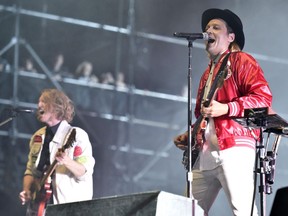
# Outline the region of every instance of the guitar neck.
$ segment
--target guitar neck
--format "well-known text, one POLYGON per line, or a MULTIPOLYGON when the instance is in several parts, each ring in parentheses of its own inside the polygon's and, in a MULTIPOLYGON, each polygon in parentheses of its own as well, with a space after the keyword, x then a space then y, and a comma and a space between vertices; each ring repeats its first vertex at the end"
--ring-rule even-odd
POLYGON ((201 114, 197 119, 195 123, 194 122, 194 126, 192 132, 192 138, 195 137, 198 131, 198 129, 199 129, 201 124, 204 119, 203 115, 201 114))
POLYGON ((210 107, 209 106, 214 97, 216 93, 219 88, 220 87, 222 86, 224 77, 223 76, 225 75, 225 71, 222 70, 221 72, 220 70, 216 77, 210 89, 205 102, 204 101, 204 106, 206 107, 210 107))
POLYGON ((41 187, 44 186, 45 183, 47 179, 51 176, 57 165, 58 161, 56 160, 55 159, 51 165, 50 165, 48 169, 45 173, 45 174, 41 180, 40 185, 41 187))
MULTIPOLYGON (((221 80, 221 79, 223 76, 224 71, 220 71, 217 75, 211 87, 206 99, 204 103, 203 102, 204 107, 209 107, 219 87, 219 83, 221 80)), ((196 137, 195 136, 197 133, 201 124, 204 119, 203 115, 201 113, 200 115, 197 119, 194 125, 194 128, 192 132, 192 137, 196 137)))

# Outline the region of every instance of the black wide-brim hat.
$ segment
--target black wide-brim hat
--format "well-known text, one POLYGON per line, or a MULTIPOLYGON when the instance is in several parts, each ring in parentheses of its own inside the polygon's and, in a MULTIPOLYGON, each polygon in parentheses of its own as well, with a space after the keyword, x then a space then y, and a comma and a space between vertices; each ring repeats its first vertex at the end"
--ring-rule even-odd
POLYGON ((231 11, 227 9, 221 10, 223 9, 219 9, 213 8, 211 9, 209 9, 203 12, 202 17, 202 24, 201 22, 202 27, 202 31, 204 32, 206 27, 210 20, 215 19, 221 19, 225 21, 228 25, 230 27, 231 27, 235 35, 235 41, 239 46, 241 49, 242 50, 244 46, 245 42, 245 38, 243 30, 243 26, 242 23, 240 19, 236 14, 231 11))

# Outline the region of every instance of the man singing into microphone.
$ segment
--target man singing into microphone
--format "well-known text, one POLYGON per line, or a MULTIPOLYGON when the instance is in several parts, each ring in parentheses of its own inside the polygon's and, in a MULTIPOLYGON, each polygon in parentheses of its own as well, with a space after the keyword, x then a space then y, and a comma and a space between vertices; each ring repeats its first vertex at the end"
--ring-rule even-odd
MULTIPOLYGON (((255 156, 256 139, 258 139, 260 134, 258 129, 253 129, 253 132, 237 123, 233 118, 239 117, 243 117, 244 110, 250 108, 271 107, 272 101, 272 94, 260 66, 252 56, 242 51, 245 41, 242 23, 239 17, 234 13, 227 9, 208 9, 202 13, 202 31, 208 33, 210 39, 206 43, 206 50, 210 59, 209 65, 201 77, 196 100, 195 112, 195 117, 203 119, 202 125, 207 126, 202 128, 193 128, 192 131, 197 129, 196 144, 199 149, 199 154, 193 168, 192 194, 207 215, 221 188, 224 189, 234 216, 250 216, 253 208, 253 215, 258 215, 256 207, 253 200, 254 182, 253 176, 255 156), (227 73, 223 85, 217 92, 208 105, 204 102, 209 100, 207 96, 211 86, 222 63, 227 73), (228 61, 225 63, 224 59, 228 54, 228 61)), ((176 146, 183 150, 187 150, 187 132, 175 137, 174 142, 176 146)))
POLYGON ((74 114, 74 107, 72 102, 65 93, 56 89, 45 89, 42 93, 39 99, 37 116, 38 120, 46 125, 34 133, 30 141, 30 150, 26 169, 24 174, 23 183, 23 190, 19 196, 23 205, 28 202, 27 215, 43 215, 43 204, 45 209, 47 203, 56 204, 86 200, 92 199, 93 193, 93 181, 92 177, 95 161, 92 152, 92 147, 88 136, 86 132, 80 128, 76 127, 72 127, 69 123, 73 120, 74 114), (46 178, 53 163, 56 169, 53 169, 50 175, 52 183, 49 182, 47 177, 48 188, 45 192, 45 186, 39 185, 39 182, 46 178), (47 200, 50 196, 51 200, 47 200))

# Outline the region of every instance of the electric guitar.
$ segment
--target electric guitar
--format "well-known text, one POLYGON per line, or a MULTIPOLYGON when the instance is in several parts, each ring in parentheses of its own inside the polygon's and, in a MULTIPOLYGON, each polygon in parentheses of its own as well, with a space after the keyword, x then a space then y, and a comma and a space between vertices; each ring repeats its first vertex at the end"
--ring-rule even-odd
MULTIPOLYGON (((194 124, 191 134, 191 143, 192 159, 191 163, 192 167, 193 167, 197 159, 198 159, 199 153, 205 141, 205 138, 204 133, 206 128, 207 122, 208 119, 204 117, 201 113, 200 116, 199 116, 194 124)), ((215 78, 212 84, 206 99, 203 105, 205 107, 209 107, 217 92, 223 85, 225 78, 227 77, 228 71, 227 67, 225 67, 229 54, 227 54, 222 64, 220 69, 215 78), (223 68, 222 70, 222 66, 223 64, 223 68)), ((189 157, 188 146, 187 148, 183 153, 182 163, 187 171, 189 170, 189 157)))
MULTIPOLYGON (((58 163, 59 162, 55 159, 51 165, 50 165, 46 171, 43 176, 35 186, 34 184, 34 190, 32 194, 32 198, 27 207, 26 216, 43 216, 44 214, 47 203, 50 198, 52 193, 51 185, 52 179, 51 181, 51 176, 55 169, 58 163)), ((63 152, 67 149, 73 146, 73 144, 75 141, 76 134, 76 130, 77 129, 73 128, 68 132, 66 142, 58 151, 62 151, 63 152)))

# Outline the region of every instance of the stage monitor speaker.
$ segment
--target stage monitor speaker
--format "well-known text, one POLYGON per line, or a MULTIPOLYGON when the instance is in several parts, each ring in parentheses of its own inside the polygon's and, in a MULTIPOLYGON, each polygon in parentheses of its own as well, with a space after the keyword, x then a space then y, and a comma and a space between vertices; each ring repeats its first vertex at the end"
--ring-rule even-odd
POLYGON ((286 216, 288 211, 288 187, 284 187, 277 190, 273 203, 270 214, 270 216, 286 216))
MULTIPOLYGON (((47 207, 45 216, 180 216, 191 216, 192 210, 192 200, 186 197, 169 193, 162 191, 154 191, 150 192, 146 192, 135 194, 117 196, 107 197, 85 201, 62 204, 54 205, 48 205, 47 207)), ((195 211, 196 215, 203 215, 203 211, 196 203, 195 211)))

